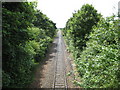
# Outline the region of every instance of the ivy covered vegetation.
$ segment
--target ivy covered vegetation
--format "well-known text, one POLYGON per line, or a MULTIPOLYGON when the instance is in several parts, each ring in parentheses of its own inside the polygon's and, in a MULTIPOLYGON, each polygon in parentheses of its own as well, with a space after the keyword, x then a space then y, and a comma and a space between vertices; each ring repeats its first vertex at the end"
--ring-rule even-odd
POLYGON ((48 45, 51 43, 56 32, 56 28, 55 23, 54 23, 45 15, 40 11, 36 9, 36 5, 38 5, 34 2, 3 2, 2 5, 2 26, 3 24, 2 33, 3 44, 2 63, 3 69, 2 73, 3 79, 3 87, 12 88, 20 88, 25 87, 29 84, 30 84, 33 79, 32 77, 32 73, 34 68, 36 64, 37 63, 44 59, 46 53, 48 49, 48 45))
POLYGON ((92 5, 86 4, 87 5, 83 5, 82 8, 72 15, 74 16, 72 17, 67 21, 66 26, 63 31, 68 46, 68 50, 73 53, 73 56, 76 64, 77 70, 81 79, 81 81, 80 82, 76 81, 76 83, 80 86, 84 88, 118 88, 120 85, 120 72, 119 68, 120 56, 120 52, 119 54, 120 47, 119 43, 120 39, 120 30, 118 26, 118 20, 114 18, 116 17, 114 16, 104 18, 98 13, 97 12, 92 5))

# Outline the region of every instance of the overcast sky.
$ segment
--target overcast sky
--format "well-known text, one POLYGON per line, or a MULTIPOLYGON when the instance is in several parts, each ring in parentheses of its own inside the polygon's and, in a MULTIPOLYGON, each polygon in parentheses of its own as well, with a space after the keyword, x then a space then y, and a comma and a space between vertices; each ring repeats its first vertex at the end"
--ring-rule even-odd
POLYGON ((113 13, 117 13, 118 9, 118 3, 120 0, 38 0, 38 6, 37 8, 39 9, 51 19, 49 20, 51 20, 57 24, 55 25, 59 28, 61 28, 65 27, 66 21, 72 16, 72 12, 73 13, 81 8, 82 5, 88 3, 88 4, 92 4, 98 11, 100 13, 105 17, 113 15, 111 14, 113 13))

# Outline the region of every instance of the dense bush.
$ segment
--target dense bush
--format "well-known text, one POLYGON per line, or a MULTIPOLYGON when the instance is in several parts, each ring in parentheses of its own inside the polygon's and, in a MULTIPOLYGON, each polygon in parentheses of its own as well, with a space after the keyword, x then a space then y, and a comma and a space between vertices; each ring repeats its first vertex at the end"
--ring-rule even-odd
MULTIPOLYGON (((40 18, 46 18, 46 21, 43 22, 49 23, 48 22, 50 23, 46 25, 47 29, 45 29, 41 27, 37 27, 34 23, 34 21, 38 20, 38 16, 37 18, 35 14, 38 12, 35 8, 36 7, 36 3, 32 2, 5 2, 3 3, 2 4, 2 14, 3 18, 2 22, 3 26, 2 30, 3 40, 2 48, 3 48, 2 58, 3 74, 3 87, 17 87, 15 88, 22 87, 26 87, 33 79, 32 75, 33 69, 36 64, 36 62, 40 62, 45 56, 48 46, 52 40, 52 39, 54 36, 56 27, 54 23, 50 20, 44 14, 40 13, 41 16, 41 14, 44 15, 40 18), (51 28, 50 30, 48 29, 51 28), (50 35, 49 33, 50 31, 50 35)), ((42 23, 41 26, 43 25, 44 26, 42 23)))
POLYGON ((2 56, 3 72, 3 87, 19 87, 24 86, 31 81, 31 75, 30 77, 31 72, 31 68, 33 64, 32 60, 34 51, 31 49, 32 47, 26 44, 26 40, 27 42, 29 40, 29 36, 27 32, 27 27, 30 27, 33 19, 34 19, 34 12, 35 14, 34 5, 36 4, 32 3, 21 3, 23 2, 18 3, 16 2, 12 3, 8 2, 10 3, 3 3, 2 6, 3 6, 2 11, 2 21, 3 29, 2 27, 3 33, 3 42, 2 46, 3 50, 2 56), (16 8, 12 7, 15 6, 16 6, 16 8), (31 14, 31 16, 28 15, 31 14))
MULTIPOLYGON (((36 53, 34 56, 35 62, 40 62, 40 60, 44 59, 45 56, 48 49, 48 47, 53 40, 53 36, 51 37, 50 37, 45 34, 45 30, 39 28, 33 27, 35 28, 30 28, 29 27, 28 32, 31 37, 29 43, 32 47, 36 53)), ((55 31, 53 33, 57 32, 54 30, 56 29, 52 30, 55 31)))
POLYGON ((111 18, 103 19, 103 17, 96 27, 93 28, 93 32, 89 35, 90 39, 87 43, 87 45, 86 49, 82 52, 81 57, 76 60, 77 65, 78 69, 79 72, 82 78, 82 83, 80 84, 84 86, 82 87, 97 88, 118 88, 118 87, 120 84, 120 79, 119 75, 120 75, 119 67, 120 57, 119 50, 120 46, 118 44, 118 39, 120 38, 118 34, 119 31, 118 30, 116 20, 115 21, 113 17, 111 18))
POLYGON ((52 37, 56 34, 55 33, 54 29, 56 29, 56 26, 54 25, 57 25, 50 20, 49 19, 48 17, 41 12, 39 11, 41 10, 37 10, 37 12, 35 14, 36 18, 37 17, 34 21, 34 23, 33 21, 34 26, 41 28, 45 30, 45 34, 50 37, 52 37))
POLYGON ((98 14, 97 13, 97 12, 92 6, 87 4, 88 5, 84 5, 77 13, 73 14, 73 17, 69 19, 67 23, 66 22, 66 26, 63 31, 65 36, 66 41, 68 45, 68 50, 73 53, 73 57, 74 57, 77 68, 79 75, 81 78, 81 82, 77 82, 78 85, 85 88, 117 88, 120 84, 120 79, 119 74, 120 76, 119 65, 120 59, 119 48, 120 48, 118 40, 119 42, 120 40, 120 33, 118 25, 118 21, 113 18, 115 17, 110 17, 105 19, 100 16, 102 15, 98 14))
POLYGON ((84 5, 83 4, 82 8, 72 15, 74 16, 72 17, 67 21, 66 26, 63 31, 64 31, 64 34, 67 40, 66 39, 68 46, 69 44, 70 49, 69 50, 74 53, 75 58, 76 57, 79 57, 79 55, 77 55, 77 52, 81 51, 84 49, 82 48, 86 46, 86 41, 88 41, 88 37, 90 32, 91 32, 93 26, 96 25, 99 20, 101 16, 101 15, 97 13, 97 9, 96 11, 93 6, 88 4, 84 5))
POLYGON ((37 43, 38 41, 39 47, 39 49, 37 51, 35 56, 34 57, 37 63, 38 62, 39 62, 42 58, 43 60, 48 49, 48 47, 52 41, 52 39, 56 33, 56 29, 57 29, 55 25, 57 25, 51 21, 48 17, 39 10, 37 10, 35 14, 36 19, 35 19, 33 23, 35 27, 38 27, 39 31, 39 32, 33 29, 28 31, 32 32, 32 36, 34 32, 34 35, 38 38, 34 39, 37 43))

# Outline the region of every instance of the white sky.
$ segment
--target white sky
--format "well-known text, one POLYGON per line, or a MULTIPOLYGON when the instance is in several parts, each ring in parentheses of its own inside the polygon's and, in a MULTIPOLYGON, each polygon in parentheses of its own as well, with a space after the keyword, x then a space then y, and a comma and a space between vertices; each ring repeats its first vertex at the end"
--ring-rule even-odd
MULTIPOLYGON (((117 13, 118 9, 118 3, 120 0, 37 0, 38 2, 38 6, 37 8, 39 9, 51 19, 49 20, 51 20, 57 24, 55 25, 59 28, 61 28, 65 27, 66 22, 71 16, 72 18, 72 13, 73 13, 81 8, 82 5, 88 3, 88 4, 92 4, 98 11, 100 13, 105 17, 113 15, 111 14, 113 13, 117 13)), ((30 1, 34 1, 32 0, 27 0, 30 1)))

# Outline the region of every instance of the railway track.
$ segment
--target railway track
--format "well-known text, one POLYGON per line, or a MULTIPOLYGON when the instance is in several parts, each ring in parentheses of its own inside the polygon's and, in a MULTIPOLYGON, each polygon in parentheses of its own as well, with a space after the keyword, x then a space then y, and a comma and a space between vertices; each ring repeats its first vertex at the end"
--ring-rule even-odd
POLYGON ((62 36, 60 30, 58 33, 58 42, 56 48, 57 50, 55 59, 55 63, 54 66, 55 64, 54 75, 53 86, 54 90, 56 88, 67 88, 67 82, 66 73, 66 69, 64 57, 64 50, 62 49, 63 47, 62 43, 63 44, 62 40, 62 36))
POLYGON ((40 67, 40 68, 37 69, 35 80, 31 85, 30 87, 35 88, 50 88, 54 90, 54 89, 59 88, 67 89, 68 88, 74 88, 73 82, 71 81, 74 81, 74 77, 73 75, 71 76, 67 76, 67 72, 68 74, 71 70, 72 71, 71 59, 70 59, 68 54, 67 53, 65 43, 60 30, 59 32, 58 30, 57 36, 54 40, 54 41, 51 47, 50 48, 48 55, 47 55, 45 60, 40 67))

